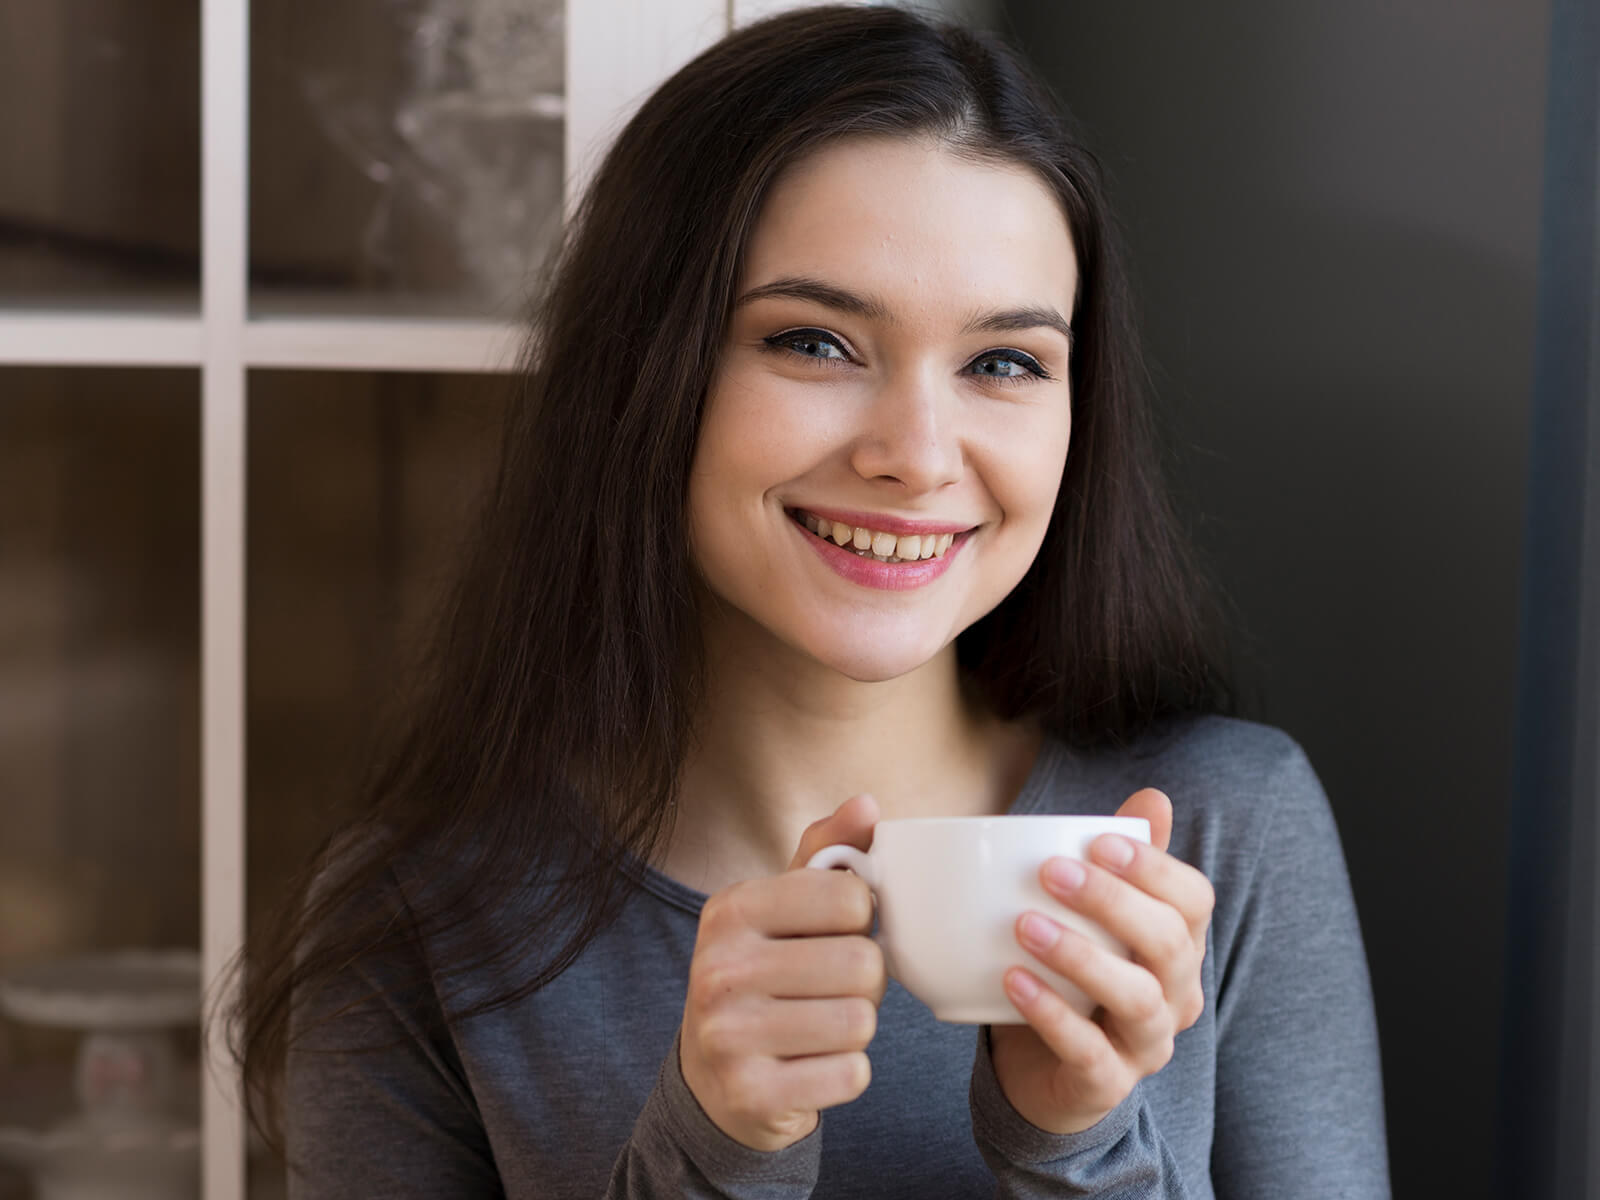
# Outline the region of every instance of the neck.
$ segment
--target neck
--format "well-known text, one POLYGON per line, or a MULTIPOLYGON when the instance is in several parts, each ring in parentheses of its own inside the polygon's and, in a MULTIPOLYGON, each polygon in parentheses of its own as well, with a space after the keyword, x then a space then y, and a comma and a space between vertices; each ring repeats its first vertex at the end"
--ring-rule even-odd
POLYGON ((743 636, 736 629, 719 629, 706 639, 705 701, 697 733, 681 776, 677 818, 662 866, 672 877, 708 893, 739 879, 779 873, 788 866, 804 830, 855 794, 871 793, 883 817, 996 815, 1008 809, 1037 753, 1038 735, 1029 727, 998 721, 963 689, 953 644, 916 670, 888 681, 863 683, 848 678, 802 654, 773 646, 769 638, 743 636))

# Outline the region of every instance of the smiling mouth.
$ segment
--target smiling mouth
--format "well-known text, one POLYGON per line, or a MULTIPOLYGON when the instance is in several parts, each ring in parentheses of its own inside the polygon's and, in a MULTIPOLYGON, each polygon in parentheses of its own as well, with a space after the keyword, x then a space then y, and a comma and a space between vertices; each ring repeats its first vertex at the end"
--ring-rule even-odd
POLYGON ((889 564, 909 563, 941 558, 957 540, 965 537, 967 533, 917 534, 903 535, 835 522, 796 508, 787 512, 790 518, 814 535, 862 558, 889 564))

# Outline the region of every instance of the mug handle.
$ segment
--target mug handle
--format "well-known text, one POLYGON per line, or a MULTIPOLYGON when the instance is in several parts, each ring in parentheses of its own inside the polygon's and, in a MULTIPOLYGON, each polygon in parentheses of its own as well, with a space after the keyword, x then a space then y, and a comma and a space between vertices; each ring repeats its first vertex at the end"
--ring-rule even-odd
POLYGON ((844 867, 861 877, 876 894, 879 884, 877 864, 869 855, 848 844, 834 844, 822 848, 810 857, 805 868, 828 869, 844 867))
MULTIPOLYGON (((810 857, 806 864, 806 868, 829 869, 845 867, 864 880, 873 893, 875 902, 880 882, 879 864, 867 854, 848 844, 834 844, 822 848, 810 857)), ((899 976, 880 927, 870 936, 883 953, 887 972, 891 978, 899 979, 899 976)))

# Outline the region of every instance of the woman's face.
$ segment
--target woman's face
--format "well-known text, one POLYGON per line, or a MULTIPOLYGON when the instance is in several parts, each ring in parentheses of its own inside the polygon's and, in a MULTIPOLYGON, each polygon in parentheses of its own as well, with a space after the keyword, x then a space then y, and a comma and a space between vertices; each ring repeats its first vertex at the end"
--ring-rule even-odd
POLYGON ((839 142, 796 163, 772 187, 749 242, 730 326, 708 397, 690 479, 688 513, 692 551, 706 582, 730 613, 785 646, 856 680, 884 680, 927 662, 1003 599, 1026 573, 1042 541, 1062 476, 1070 434, 1069 354, 1077 265, 1067 223, 1053 192, 1026 167, 965 161, 932 141, 876 138, 839 142))

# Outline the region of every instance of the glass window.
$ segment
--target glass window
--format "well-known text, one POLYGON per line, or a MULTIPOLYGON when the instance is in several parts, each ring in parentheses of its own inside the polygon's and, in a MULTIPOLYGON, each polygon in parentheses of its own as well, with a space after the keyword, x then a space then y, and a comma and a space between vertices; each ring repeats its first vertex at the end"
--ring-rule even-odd
POLYGON ((0 6, 0 248, 0 306, 135 300, 155 306, 196 307, 199 276, 199 0, 8 0, 0 6))
POLYGON ((439 599, 494 466, 509 383, 506 377, 257 371, 250 378, 250 451, 248 510, 248 912, 252 927, 285 895, 284 887, 344 811, 354 806, 382 714, 388 711, 439 599))
POLYGON ((563 184, 564 6, 557 0, 359 0, 333 5, 307 0, 252 5, 252 167, 250 214, 252 305, 256 313, 323 311, 434 312, 513 318, 521 312, 530 274, 559 235, 563 184))
POLYGON ((87 1112, 114 1118, 104 1129, 143 1113, 146 1131, 165 1147, 146 1162, 162 1179, 191 1180, 198 1163, 196 1032, 199 1005, 200 863, 199 780, 199 386, 195 372, 70 369, 0 370, 0 475, 7 483, 0 511, 0 1196, 22 1194, 27 1176, 43 1167, 65 1181, 96 1170, 89 1146, 62 1145, 46 1135, 87 1112))

